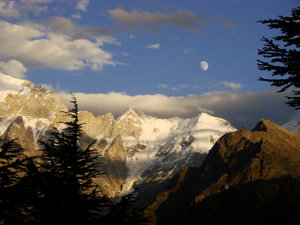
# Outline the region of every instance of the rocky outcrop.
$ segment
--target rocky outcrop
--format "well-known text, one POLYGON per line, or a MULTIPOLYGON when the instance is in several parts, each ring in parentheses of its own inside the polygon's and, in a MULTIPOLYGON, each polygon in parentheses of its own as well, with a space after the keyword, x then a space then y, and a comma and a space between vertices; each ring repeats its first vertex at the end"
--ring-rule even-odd
MULTIPOLYGON (((8 93, 2 102, 0 102, 0 115, 8 117, 12 115, 20 115, 26 119, 32 126, 35 126, 35 122, 41 123, 43 119, 47 120, 46 124, 48 125, 57 126, 57 123, 65 120, 64 114, 61 113, 61 111, 67 111, 67 109, 59 98, 52 92, 46 88, 41 86, 36 85, 28 81, 25 81, 21 84, 22 88, 18 93, 8 93)), ((39 124, 36 125, 39 126, 39 124)))
POLYGON ((79 115, 79 121, 84 124, 83 125, 83 130, 85 134, 90 136, 93 137, 101 136, 104 138, 112 138, 115 132, 114 131, 114 127, 116 126, 116 122, 112 114, 110 113, 96 117, 91 113, 87 111, 80 111, 78 117, 79 115))
POLYGON ((115 136, 116 135, 119 134, 125 137, 131 136, 135 138, 136 138, 140 137, 143 130, 141 126, 142 124, 141 120, 140 119, 141 114, 137 111, 133 109, 131 109, 128 111, 118 120, 117 125, 114 131, 115 136))
MULTIPOLYGON (((200 168, 188 168, 187 171, 182 171, 179 173, 184 173, 184 181, 174 181, 175 184, 180 185, 170 196, 157 207, 156 214, 158 217, 158 224, 166 224, 166 220, 170 224, 188 224, 188 218, 191 204, 199 204, 208 198, 230 190, 241 185, 246 185, 261 181, 265 182, 288 177, 298 180, 300 177, 300 132, 289 132, 271 121, 262 119, 251 132, 243 128, 235 132, 226 134, 218 140, 211 150, 200 168)), ((257 197, 254 192, 252 198, 257 197)), ((156 205, 154 201, 151 205, 156 205)), ((174 190, 173 187, 168 190, 174 190)))
POLYGON ((25 125, 22 117, 18 115, 11 123, 9 127, 3 134, 0 139, 0 143, 15 139, 16 139, 16 142, 20 144, 25 150, 25 154, 29 156, 32 156, 37 154, 37 152, 35 146, 35 142, 33 138, 33 132, 31 128, 32 127, 25 127, 25 125))
POLYGON ((123 145, 122 140, 120 135, 117 135, 105 152, 102 162, 103 162, 103 169, 105 173, 102 177, 97 179, 96 182, 98 185, 101 192, 109 197, 114 197, 120 195, 122 191, 122 186, 126 179, 128 171, 126 164, 126 160, 127 156, 126 151, 123 145))

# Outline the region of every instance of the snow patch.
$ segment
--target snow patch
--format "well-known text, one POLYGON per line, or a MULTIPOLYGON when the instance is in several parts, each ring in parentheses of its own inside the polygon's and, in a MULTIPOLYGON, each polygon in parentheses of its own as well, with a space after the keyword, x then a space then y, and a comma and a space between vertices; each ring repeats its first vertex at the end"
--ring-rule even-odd
POLYGON ((205 113, 200 114, 196 117, 189 119, 174 118, 166 119, 161 119, 145 115, 135 114, 131 110, 122 116, 122 120, 128 118, 134 115, 134 120, 139 122, 142 132, 138 138, 130 137, 122 138, 122 140, 126 149, 131 146, 138 146, 138 144, 145 146, 145 148, 139 149, 135 149, 133 154, 127 157, 126 165, 129 169, 127 181, 123 186, 123 191, 129 191, 135 181, 141 181, 146 178, 145 172, 149 170, 149 174, 153 174, 153 172, 165 171, 177 171, 184 164, 186 165, 194 160, 193 157, 196 154, 207 154, 217 140, 225 133, 235 131, 236 129, 230 125, 227 121, 221 118, 211 116, 205 113))
POLYGON ((12 76, 5 75, 0 73, 0 102, 2 102, 9 93, 13 93, 13 94, 18 92, 22 90, 23 89, 22 85, 24 82, 24 80, 19 79, 11 77, 12 76))
POLYGON ((11 125, 17 118, 19 116, 13 115, 5 119, 0 122, 0 136, 2 136, 7 130, 11 125))

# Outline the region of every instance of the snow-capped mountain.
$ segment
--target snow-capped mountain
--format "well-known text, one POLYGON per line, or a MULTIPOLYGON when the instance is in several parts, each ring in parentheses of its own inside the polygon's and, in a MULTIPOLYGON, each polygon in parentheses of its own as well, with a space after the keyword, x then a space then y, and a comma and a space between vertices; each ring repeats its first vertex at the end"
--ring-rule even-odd
POLYGON ((300 114, 297 115, 297 116, 281 126, 287 130, 296 132, 300 132, 300 114))
MULTIPOLYGON (((110 113, 103 115, 95 116, 87 111, 78 112, 80 123, 84 123, 83 130, 85 134, 80 143, 84 145, 96 140, 95 147, 99 149, 99 154, 102 155, 107 175, 99 180, 98 182, 103 193, 109 196, 116 196, 131 190, 133 184, 140 183, 148 179, 162 180, 172 175, 185 165, 200 166, 205 156, 214 144, 223 134, 236 130, 226 120, 201 113, 196 117, 188 119, 176 118, 160 119, 143 113, 133 109, 130 109, 117 119, 110 113)), ((31 156, 38 149, 37 140, 47 137, 47 131, 58 126, 60 121, 66 121, 61 111, 67 111, 66 107, 54 93, 46 88, 36 85, 31 82, 0 74, 0 141, 17 137, 24 148, 29 149, 31 156)))

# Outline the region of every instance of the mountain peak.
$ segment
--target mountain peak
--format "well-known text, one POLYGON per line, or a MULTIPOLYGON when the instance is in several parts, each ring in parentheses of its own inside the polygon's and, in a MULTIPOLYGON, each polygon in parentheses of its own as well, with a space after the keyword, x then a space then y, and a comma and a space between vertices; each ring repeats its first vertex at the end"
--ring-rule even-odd
POLYGON ((16 93, 22 90, 23 89, 22 84, 26 81, 24 80, 19 79, 0 73, 0 102, 2 102, 4 100, 8 93, 16 93))
POLYGON ((269 120, 264 119, 262 118, 257 124, 251 131, 251 132, 260 131, 271 131, 275 132, 275 131, 279 132, 279 131, 284 133, 288 131, 283 128, 275 123, 269 120))
POLYGON ((129 109, 118 118, 117 121, 118 122, 125 119, 126 118, 137 118, 141 117, 145 115, 143 112, 139 111, 138 110, 131 107, 129 107, 129 109))
MULTIPOLYGON (((232 203, 238 199, 244 200, 247 194, 253 199, 256 207, 256 201, 266 194, 266 201, 275 193, 271 194, 267 192, 267 188, 271 188, 270 184, 274 185, 274 190, 286 191, 295 190, 287 188, 292 183, 283 182, 284 189, 280 190, 278 185, 272 182, 276 179, 289 177, 291 179, 299 179, 300 175, 300 133, 286 131, 278 125, 268 120, 261 119, 255 128, 250 132, 244 128, 237 131, 222 136, 213 147, 200 168, 189 168, 183 179, 179 179, 179 174, 173 179, 175 184, 173 189, 168 189, 174 191, 167 200, 163 202, 155 212, 161 224, 187 224, 186 221, 193 221, 189 212, 196 213, 192 215, 197 219, 201 209, 203 209, 201 219, 205 217, 210 208, 195 208, 188 212, 184 210, 193 205, 209 204, 212 208, 221 207, 216 212, 222 211, 224 206, 228 205, 224 201, 223 194, 233 190, 237 187, 247 187, 240 192, 242 197, 236 197, 237 191, 230 200, 232 203), (256 182, 261 182, 266 185, 259 187, 260 191, 263 187, 263 195, 257 197, 257 192, 249 192, 256 182), (220 197, 221 201, 216 203, 211 201, 220 197)), ((299 184, 297 180, 295 186, 298 194, 299 184)), ((239 211, 235 213, 233 208, 233 213, 237 214, 245 211, 239 211)), ((237 208, 241 206, 238 204, 234 203, 237 208)), ((273 203, 269 205, 273 206, 279 199, 273 203)), ((224 224, 234 224, 230 222, 224 224)), ((222 214, 224 217, 228 214, 222 214)), ((216 214, 211 214, 215 217, 216 214)))

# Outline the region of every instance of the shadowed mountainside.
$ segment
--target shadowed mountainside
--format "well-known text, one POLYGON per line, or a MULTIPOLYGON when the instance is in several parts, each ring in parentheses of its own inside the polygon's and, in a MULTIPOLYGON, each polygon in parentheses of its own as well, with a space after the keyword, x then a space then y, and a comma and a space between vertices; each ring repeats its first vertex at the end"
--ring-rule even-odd
POLYGON ((235 132, 226 134, 218 140, 211 150, 200 168, 184 168, 174 177, 173 186, 158 195, 156 199, 143 213, 154 216, 151 224, 170 224, 193 224, 192 219, 210 224, 220 223, 232 224, 240 220, 236 218, 252 218, 251 222, 258 222, 254 218, 261 218, 261 222, 270 220, 270 216, 277 213, 285 219, 283 215, 288 211, 290 216, 296 216, 291 209, 300 209, 299 199, 300 157, 300 132, 289 132, 271 121, 262 119, 251 132, 243 128, 235 132), (218 215, 227 215, 227 219, 218 219, 218 215), (257 205, 253 204, 253 199, 257 199, 257 205), (274 204, 278 206, 273 206, 274 214, 270 207, 274 204), (211 209, 211 213, 205 214, 211 209), (235 209, 240 207, 240 211, 235 209))

